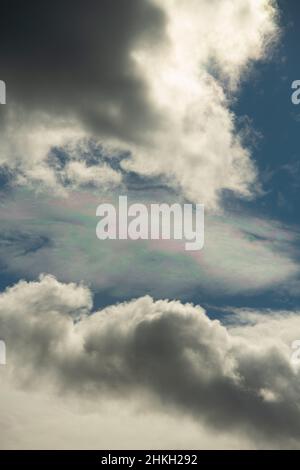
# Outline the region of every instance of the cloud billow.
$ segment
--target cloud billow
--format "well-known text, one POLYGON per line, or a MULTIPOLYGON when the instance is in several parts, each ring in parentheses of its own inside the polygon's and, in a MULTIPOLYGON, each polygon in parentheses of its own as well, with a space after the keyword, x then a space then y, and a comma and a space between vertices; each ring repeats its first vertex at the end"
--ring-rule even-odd
POLYGON ((92 313, 91 292, 82 285, 59 283, 53 276, 42 276, 38 282, 20 282, 0 295, 0 329, 7 345, 9 357, 8 366, 11 376, 20 383, 36 387, 45 382, 65 393, 77 394, 97 402, 108 396, 127 399, 134 397, 144 408, 165 406, 170 414, 182 413, 221 432, 240 432, 258 445, 258 438, 266 445, 295 446, 300 436, 299 415, 299 373, 290 363, 290 344, 299 325, 298 315, 282 313, 269 318, 261 314, 247 318, 243 312, 234 319, 233 325, 226 327, 218 321, 209 319, 201 307, 168 300, 154 301, 148 296, 92 313))

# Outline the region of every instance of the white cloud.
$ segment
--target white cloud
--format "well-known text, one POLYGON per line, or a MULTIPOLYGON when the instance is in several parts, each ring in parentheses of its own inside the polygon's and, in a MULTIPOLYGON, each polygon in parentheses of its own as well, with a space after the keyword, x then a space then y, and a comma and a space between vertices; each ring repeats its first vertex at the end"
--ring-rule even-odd
POLYGON ((10 171, 14 176, 13 184, 20 186, 28 186, 35 189, 44 190, 63 196, 67 195, 67 190, 73 190, 81 187, 92 186, 100 188, 113 187, 121 183, 121 175, 106 164, 100 162, 88 166, 86 162, 87 142, 87 134, 77 121, 70 122, 64 119, 58 119, 54 122, 49 116, 37 114, 28 117, 19 109, 18 113, 10 112, 5 125, 0 132, 1 143, 0 156, 0 164, 10 171), (52 151, 56 148, 67 153, 69 160, 62 168, 57 166, 52 151))
POLYGON ((195 201, 205 203, 208 208, 217 206, 220 189, 229 189, 243 196, 250 196, 256 179, 256 172, 249 152, 244 146, 235 129, 235 116, 230 110, 231 92, 236 89, 252 61, 263 58, 267 46, 275 37, 278 31, 276 24, 276 11, 271 0, 225 0, 221 2, 201 0, 191 0, 183 2, 168 0, 155 2, 165 10, 167 18, 167 31, 169 43, 158 50, 145 47, 135 51, 134 56, 146 78, 149 87, 153 105, 163 116, 162 123, 157 131, 149 134, 149 147, 138 147, 133 149, 133 159, 125 162, 124 167, 145 174, 162 174, 169 178, 170 184, 179 185, 185 196, 195 201), (217 78, 212 69, 218 74, 217 78))
POLYGON ((121 183, 121 178, 120 174, 111 169, 108 165, 104 165, 100 166, 94 165, 88 167, 84 161, 72 161, 68 163, 65 169, 66 176, 71 182, 72 186, 76 188, 82 186, 92 184, 99 187, 102 187, 108 184, 117 184, 121 183))
MULTIPOLYGON (((43 115, 22 116, 22 127, 15 114, 7 122, 3 132, 1 161, 13 169, 19 170, 23 176, 22 182, 43 185, 63 191, 64 181, 57 182, 57 176, 47 161, 48 154, 53 146, 66 143, 64 137, 79 139, 84 135, 95 135, 106 146, 116 145, 126 151, 132 151, 131 157, 123 161, 123 168, 144 175, 163 175, 170 185, 180 189, 187 198, 206 204, 207 208, 217 208, 221 189, 229 189, 246 198, 253 193, 256 182, 256 172, 249 150, 245 148, 235 128, 235 117, 230 108, 231 97, 253 62, 263 58, 270 45, 278 34, 276 19, 276 9, 272 0, 222 0, 188 0, 181 2, 170 0, 154 0, 160 12, 164 14, 165 34, 157 43, 149 35, 132 42, 128 51, 133 69, 138 71, 138 77, 145 86, 144 109, 138 108, 136 114, 136 136, 133 131, 134 125, 130 123, 130 131, 126 135, 127 123, 123 118, 123 132, 120 138, 120 117, 113 102, 107 98, 102 103, 101 98, 103 90, 99 89, 100 103, 95 107, 95 98, 93 94, 92 122, 101 103, 101 115, 107 113, 107 121, 115 121, 116 135, 107 136, 105 125, 93 126, 91 132, 84 121, 84 131, 80 118, 70 118, 70 113, 63 118, 53 117, 46 108, 43 115), (147 114, 157 116, 156 121, 144 119, 147 114)), ((104 181, 115 184, 120 175, 102 168, 87 169, 83 161, 70 164, 69 172, 74 185, 89 182, 100 184, 104 181)), ((142 88, 137 86, 135 94, 140 95, 142 88)))
POLYGON ((163 408, 165 413, 190 416, 210 433, 216 429, 228 438, 238 433, 256 447, 279 447, 298 446, 300 432, 299 397, 300 387, 299 372, 290 362, 291 348, 290 343, 300 326, 300 315, 281 311, 274 317, 265 315, 262 321, 248 322, 243 327, 239 316, 233 325, 226 327, 216 320, 210 320, 200 306, 165 300, 154 301, 148 296, 92 313, 88 290, 79 285, 77 294, 75 285, 61 284, 49 275, 33 283, 21 282, 0 295, 0 331, 7 345, 8 357, 6 373, 20 385, 38 389, 44 382, 49 390, 59 389, 60 393, 77 396, 77 400, 91 400, 96 414, 98 400, 101 405, 109 397, 136 403, 137 407, 146 412, 163 408))

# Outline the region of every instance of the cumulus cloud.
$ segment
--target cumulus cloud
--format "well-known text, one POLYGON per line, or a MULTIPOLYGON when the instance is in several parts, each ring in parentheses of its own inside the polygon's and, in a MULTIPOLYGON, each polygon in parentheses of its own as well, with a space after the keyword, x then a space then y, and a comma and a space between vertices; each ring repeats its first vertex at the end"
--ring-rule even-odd
MULTIPOLYGON (((8 109, 2 116, 1 140, 9 140, 2 153, 1 161, 14 169, 10 162, 17 159, 24 174, 23 184, 50 179, 53 188, 57 182, 47 162, 52 146, 57 145, 57 120, 61 121, 58 127, 65 141, 71 129, 97 139, 109 147, 113 145, 131 154, 122 164, 123 169, 147 176, 163 176, 169 185, 181 190, 187 198, 204 203, 211 208, 217 207, 220 193, 225 188, 247 197, 253 193, 256 182, 256 171, 249 151, 236 131, 234 115, 230 109, 232 96, 253 62, 262 59, 277 35, 276 9, 272 0, 225 0, 221 2, 208 0, 179 2, 172 0, 133 0, 119 3, 117 8, 107 0, 90 2, 89 7, 66 0, 41 9, 37 0, 15 9, 4 1, 0 38, 3 50, 0 63, 2 73, 8 88, 8 109), (46 126, 52 137, 39 146, 39 134, 36 130, 42 124, 46 126), (19 133, 18 116, 30 115, 19 133)), ((93 180, 103 181, 103 171, 95 171, 93 180)), ((64 179, 57 186, 64 187, 64 179)))
POLYGON ((218 321, 209 319, 203 307, 166 300, 154 301, 148 296, 93 312, 89 290, 82 286, 59 283, 53 276, 42 276, 39 281, 29 283, 22 281, 0 295, 0 331, 7 344, 9 373, 17 382, 35 387, 44 381, 65 393, 70 393, 100 402, 108 395, 138 401, 141 407, 162 407, 170 413, 189 415, 203 426, 225 432, 237 431, 246 436, 257 446, 296 446, 300 436, 299 395, 299 371, 290 362, 290 343, 299 327, 299 315, 287 312, 279 312, 275 319, 263 315, 263 320, 247 321, 235 311, 235 323, 226 327, 218 321))

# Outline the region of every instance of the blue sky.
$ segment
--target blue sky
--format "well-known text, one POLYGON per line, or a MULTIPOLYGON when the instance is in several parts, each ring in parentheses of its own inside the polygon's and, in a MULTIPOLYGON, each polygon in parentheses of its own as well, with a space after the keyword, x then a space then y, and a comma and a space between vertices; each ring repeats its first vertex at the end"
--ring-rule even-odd
POLYGON ((267 194, 251 205, 251 209, 296 226, 299 224, 299 213, 297 200, 299 169, 299 107, 291 103, 291 84, 300 75, 300 67, 298 57, 298 48, 300 29, 299 3, 295 1, 281 2, 280 6, 280 21, 283 26, 282 31, 282 38, 275 53, 267 62, 256 66, 255 71, 243 85, 240 96, 235 104, 234 108, 238 116, 248 115, 253 123, 254 128, 261 135, 256 144, 254 155, 261 174, 261 179, 267 194))

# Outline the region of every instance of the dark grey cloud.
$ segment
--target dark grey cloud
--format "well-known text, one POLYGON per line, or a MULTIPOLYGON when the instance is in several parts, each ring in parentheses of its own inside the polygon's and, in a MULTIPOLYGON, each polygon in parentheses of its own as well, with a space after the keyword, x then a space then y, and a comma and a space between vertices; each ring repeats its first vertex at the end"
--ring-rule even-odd
POLYGON ((3 0, 1 4, 0 31, 0 64, 1 78, 6 81, 8 100, 7 111, 12 103, 16 103, 31 111, 39 110, 56 115, 68 117, 79 117, 90 129, 116 136, 126 135, 127 140, 133 132, 136 141, 139 129, 143 129, 158 117, 152 113, 147 101, 147 89, 130 56, 132 51, 140 41, 159 42, 164 40, 164 13, 148 0, 121 0, 117 2, 106 0, 73 1, 75 0, 47 1, 30 0, 25 2, 3 0))
POLYGON ((299 373, 292 368, 279 329, 293 334, 299 325, 299 319, 295 316, 278 318, 272 325, 272 338, 258 330, 253 331, 246 326, 235 332, 228 330, 218 322, 209 320, 202 308, 178 302, 154 301, 149 297, 114 306, 98 312, 91 313, 91 295, 89 289, 75 284, 63 284, 48 275, 38 282, 32 283, 22 282, 0 296, 0 331, 7 344, 10 359, 8 364, 17 380, 35 387, 44 381, 55 383, 61 392, 69 393, 92 398, 94 403, 106 397, 131 397, 149 407, 149 397, 155 406, 162 407, 172 413, 184 412, 200 423, 205 423, 214 429, 225 432, 237 431, 249 437, 260 447, 275 445, 282 447, 296 446, 300 436, 299 392, 300 388, 299 373))

